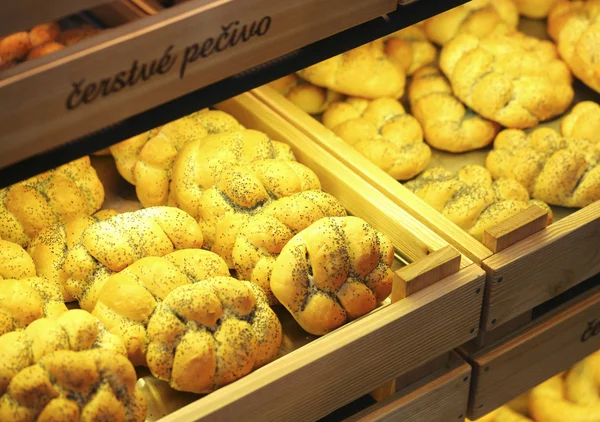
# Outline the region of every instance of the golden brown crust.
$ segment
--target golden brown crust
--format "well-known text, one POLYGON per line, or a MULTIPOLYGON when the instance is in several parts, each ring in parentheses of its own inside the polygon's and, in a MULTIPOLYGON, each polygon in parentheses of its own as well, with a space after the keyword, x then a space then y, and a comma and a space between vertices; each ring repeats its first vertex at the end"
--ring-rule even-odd
POLYGON ((585 138, 600 145, 600 105, 591 101, 584 101, 576 105, 561 121, 561 134, 566 137, 585 138))
POLYGON ((288 309, 304 330, 315 335, 323 335, 339 327, 348 321, 355 319, 371 311, 391 293, 393 276, 391 268, 394 253, 391 241, 384 235, 376 231, 362 219, 355 217, 334 217, 321 219, 300 232, 286 244, 274 265, 271 280, 271 289, 280 302, 288 309))
POLYGON ((499 125, 483 118, 464 106, 452 93, 452 88, 447 80, 437 68, 427 66, 414 73, 408 94, 412 114, 419 122, 423 129, 424 137, 428 144, 438 149, 453 152, 464 152, 484 147, 491 143, 499 130, 499 125))
POLYGON ((589 0, 584 2, 580 1, 561 1, 555 5, 548 18, 548 33, 556 40, 559 52, 561 56, 569 66, 574 75, 591 88, 600 94, 600 0, 589 0))
POLYGON ((12 242, 0 240, 0 280, 5 279, 21 279, 36 276, 35 266, 32 259, 22 247, 12 242))
POLYGON ((495 31, 482 38, 464 34, 456 37, 445 45, 440 56, 441 69, 450 81, 455 95, 464 103, 482 116, 511 128, 526 128, 531 127, 562 113, 568 108, 574 96, 570 73, 566 65, 558 59, 555 46, 550 41, 541 41, 505 27, 498 27, 495 31))
POLYGON ((431 150, 423 141, 423 135, 421 127, 416 119, 407 113, 398 101, 388 98, 382 98, 370 101, 365 99, 351 97, 344 102, 331 104, 323 115, 323 124, 334 132, 380 168, 398 180, 407 180, 415 176, 425 168, 431 158, 431 150))
POLYGON ((548 128, 539 128, 528 135, 519 130, 503 130, 495 139, 494 148, 486 157, 486 165, 494 178, 507 177, 517 180, 526 187, 531 197, 555 205, 570 207, 585 207, 600 198, 600 145, 581 138, 564 138, 557 132, 548 128))
POLYGON ((114 351, 124 356, 126 355, 126 349, 120 338, 108 332, 97 319, 85 311, 81 310, 71 310, 63 313, 54 319, 46 318, 37 319, 30 324, 22 331, 8 333, 0 336, 0 396, 5 393, 10 380, 21 370, 36 363, 43 357, 58 350, 69 350, 78 351, 99 348, 114 351))
POLYGON ((138 198, 144 207, 167 205, 170 193, 169 188, 171 180, 171 174, 175 160, 183 148, 190 143, 198 143, 210 134, 241 129, 239 123, 231 116, 221 111, 205 109, 171 122, 165 125, 134 137, 110 147, 111 152, 115 159, 120 174, 129 182, 135 185, 138 198))
POLYGON ((55 318, 67 310, 62 299, 60 288, 55 284, 47 280, 37 277, 30 277, 19 280, 10 279, 0 280, 0 335, 19 329, 23 329, 36 320, 43 317, 55 318))
POLYGON ((330 103, 344 99, 342 94, 338 93, 329 89, 320 87, 312 84, 302 79, 295 74, 291 74, 271 82, 268 85, 284 96, 302 110, 309 114, 314 115, 322 113, 330 103))
POLYGON ((311 66, 298 72, 301 77, 316 85, 331 89, 346 95, 368 98, 378 98, 383 97, 398 98, 403 95, 405 83, 405 74, 401 67, 395 63, 384 53, 383 40, 378 40, 354 49, 311 66))
POLYGON ((404 185, 451 221, 456 224, 478 240, 482 239, 484 231, 525 209, 531 205, 536 205, 548 212, 548 223, 552 222, 552 212, 546 204, 540 201, 530 200, 527 190, 515 180, 502 178, 492 182, 492 175, 484 167, 476 165, 469 165, 460 169, 456 174, 440 167, 433 168, 424 172, 416 179, 404 185))
POLYGON ((33 47, 27 56, 27 60, 32 60, 44 56, 54 53, 61 50, 65 48, 65 46, 59 43, 52 41, 33 47))
POLYGON ((65 301, 78 300, 81 307, 91 312, 96 301, 98 292, 112 272, 122 270, 145 256, 163 256, 178 249, 200 248, 203 242, 202 232, 197 222, 183 211, 172 207, 153 207, 133 212, 114 215, 103 215, 104 220, 92 217, 74 219, 63 225, 57 225, 44 231, 33 241, 29 251, 35 263, 39 275, 44 276, 62 286, 65 301))
POLYGON ((24 59, 32 48, 31 41, 28 32, 19 32, 10 35, 0 40, 0 61, 5 62, 9 62, 18 61, 24 59))
POLYGON ((0 190, 0 238, 25 246, 44 229, 60 222, 65 222, 70 219, 92 214, 100 208, 104 200, 104 189, 94 169, 91 165, 89 157, 86 156, 52 170, 0 190))
POLYGON ((108 420, 116 422, 143 422, 146 415, 146 404, 144 398, 136 388, 136 376, 134 368, 125 357, 113 351, 95 349, 78 352, 63 350, 52 353, 40 359, 37 363, 22 370, 11 380, 6 393, 0 399, 0 420, 24 422, 60 420, 108 420))
POLYGON ((58 37, 61 31, 60 25, 55 22, 50 22, 35 26, 29 31, 29 35, 32 47, 36 47, 56 40, 58 37))
POLYGON ((158 306, 151 318, 148 327, 149 344, 148 351, 148 365, 154 376, 169 382, 174 389, 199 393, 207 393, 232 382, 276 358, 282 338, 281 325, 275 314, 270 308, 262 290, 252 283, 227 277, 215 277, 200 283, 179 287, 168 295, 158 306))
POLYGON ((231 131, 210 135, 199 141, 195 141, 186 145, 177 157, 173 166, 169 200, 169 205, 176 206, 187 212, 195 218, 200 218, 200 209, 199 200, 205 190, 211 187, 223 172, 237 166, 245 167, 256 161, 271 159, 290 161, 295 159, 289 146, 272 140, 265 134, 257 131, 245 130, 231 131))
POLYGON ((58 37, 58 41, 66 46, 69 46, 77 43, 102 31, 101 29, 94 27, 90 25, 83 25, 80 27, 74 28, 63 31, 58 37))
POLYGON ((426 34, 431 41, 439 45, 443 45, 456 36, 462 34, 468 34, 479 37, 485 36, 494 30, 497 25, 506 25, 512 28, 516 28, 519 21, 519 14, 515 4, 512 0, 473 0, 448 11, 435 16, 425 21, 423 27, 426 34))
POLYGON ((201 249, 187 249, 173 252, 162 257, 149 257, 143 258, 120 272, 111 276, 100 290, 93 314, 105 325, 108 330, 122 339, 126 346, 129 359, 134 365, 145 365, 148 340, 146 330, 150 317, 158 304, 171 292, 180 286, 198 282, 217 276, 229 276, 228 266, 218 255, 201 249))
POLYGON ((418 25, 414 25, 393 33, 384 38, 385 42, 385 52, 391 59, 402 67, 407 75, 411 75, 422 67, 429 65, 435 62, 437 55, 437 51, 434 45, 430 43, 422 27, 418 25))

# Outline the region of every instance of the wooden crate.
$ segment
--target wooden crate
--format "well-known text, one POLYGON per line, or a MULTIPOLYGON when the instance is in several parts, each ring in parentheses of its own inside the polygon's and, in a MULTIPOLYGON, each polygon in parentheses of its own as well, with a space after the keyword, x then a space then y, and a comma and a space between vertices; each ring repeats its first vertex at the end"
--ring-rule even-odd
POLYGON ((457 353, 453 352, 445 356, 445 361, 442 366, 413 382, 401 388, 391 397, 375 404, 345 419, 344 422, 420 422, 424 421, 429 422, 463 421, 466 413, 471 375, 471 367, 457 353))
POLYGON ((470 419, 477 419, 537 385, 547 379, 568 368, 585 357, 600 349, 600 275, 585 282, 590 288, 545 314, 496 344, 473 353, 467 348, 461 348, 460 352, 472 366, 473 372, 469 404, 467 414, 470 419))
POLYGON ((488 242, 489 249, 439 213, 359 153, 316 120, 269 87, 262 87, 251 91, 254 95, 358 174, 394 202, 431 229, 484 269, 487 274, 482 323, 482 328, 478 342, 484 344, 486 334, 510 322, 510 330, 517 323, 528 322, 527 316, 531 310, 590 277, 600 272, 600 201, 581 209, 545 228, 539 225, 539 215, 525 211, 490 231, 497 233, 496 242, 488 242), (501 244, 508 237, 508 243, 501 244))
POLYGON ((323 189, 338 198, 351 214, 361 217, 391 238, 398 253, 411 264, 397 270, 391 303, 381 307, 371 313, 305 345, 241 379, 166 416, 164 421, 217 421, 242 419, 246 421, 283 420, 315 420, 376 389, 380 394, 394 385, 391 381, 444 354, 477 335, 485 274, 481 269, 401 209, 250 94, 244 94, 216 106, 233 115, 246 127, 263 131, 274 139, 287 142, 293 149, 298 160, 312 169, 321 181, 323 189))
MULTIPOLYGON (((251 1, 227 0, 192 0, 176 7, 115 28, 50 55, 24 63, 2 72, 0 86, 0 167, 8 166, 119 122, 252 67, 277 58, 304 46, 395 10, 397 6, 396 0, 370 0, 355 2, 340 0, 255 0, 251 1), (31 125, 31 116, 35 116, 36 125, 31 125)), ((65 14, 100 5, 107 0, 87 0, 78 2, 59 0, 42 2, 38 0, 1 1, 0 10, 0 28, 4 31, 20 30, 65 14)))

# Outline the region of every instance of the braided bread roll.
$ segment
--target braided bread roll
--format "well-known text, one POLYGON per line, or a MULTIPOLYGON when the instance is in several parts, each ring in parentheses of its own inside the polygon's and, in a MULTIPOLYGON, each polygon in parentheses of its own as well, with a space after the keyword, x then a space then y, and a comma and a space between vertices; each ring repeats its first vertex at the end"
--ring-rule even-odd
POLYGON ((229 270, 225 262, 216 254, 200 249, 187 249, 173 252, 162 257, 148 257, 140 259, 122 271, 111 276, 100 290, 97 301, 92 314, 98 318, 108 330, 122 339, 126 346, 128 358, 135 366, 146 365, 146 356, 148 341, 146 328, 150 318, 159 303, 171 292, 181 286, 203 281, 208 278, 219 276, 229 276, 229 270))
POLYGON ((65 301, 77 300, 81 308, 92 312, 100 289, 112 272, 120 271, 142 258, 148 256, 163 256, 178 249, 201 248, 203 241, 202 232, 197 222, 183 211, 172 207, 153 207, 132 212, 115 215, 108 218, 90 217, 72 220, 65 224, 55 226, 43 232, 33 241, 29 251, 35 263, 38 275, 46 277, 62 286, 65 301))
POLYGON ((410 102, 411 112, 418 121, 423 129, 424 137, 428 144, 438 149, 457 153, 469 151, 485 147, 492 142, 499 130, 499 125, 483 118, 464 106, 453 94, 450 84, 437 68, 427 66, 414 73, 409 89, 408 96, 410 102))
POLYGON ((4 240, 0 240, 0 280, 7 279, 21 279, 36 276, 35 266, 32 259, 22 247, 17 244, 4 240))
POLYGON ((548 31, 553 39, 557 41, 558 50, 562 58, 568 65, 575 76, 591 88, 600 94, 600 61, 597 56, 600 49, 600 0, 589 0, 584 2, 580 1, 562 1, 556 4, 548 16, 548 31))
POLYGON ((394 255, 392 243, 386 236, 376 231, 366 222, 356 217, 335 217, 321 219, 300 232, 287 243, 276 260, 271 277, 271 288, 276 297, 289 311, 305 331, 315 335, 323 335, 337 328, 350 320, 355 319, 371 311, 391 293, 393 277, 391 267, 394 255))
POLYGON ((301 79, 297 74, 291 74, 273 81, 267 85, 276 90, 302 110, 309 114, 314 115, 322 113, 330 103, 342 100, 344 96, 341 94, 326 88, 319 87, 301 79))
POLYGON ((515 3, 511 0, 472 0, 462 5, 428 19, 424 23, 423 28, 428 38, 433 42, 439 45, 443 45, 458 35, 463 34, 468 34, 478 37, 482 37, 489 34, 499 25, 506 25, 511 28, 516 28, 519 22, 519 14, 515 3))
POLYGON ((422 27, 418 25, 413 25, 391 34, 384 38, 385 42, 385 53, 396 63, 400 65, 407 75, 411 75, 422 67, 429 65, 435 62, 437 55, 437 51, 434 45, 430 43, 422 27))
POLYGON ((72 350, 77 351, 98 348, 114 351, 122 355, 126 355, 126 351, 122 341, 116 336, 110 333, 90 314, 82 310, 71 310, 63 313, 55 319, 43 318, 35 320, 22 331, 8 333, 0 336, 0 396, 4 394, 11 379, 21 370, 36 363, 43 357, 58 350, 72 350))
POLYGON ((169 204, 182 209, 196 219, 200 217, 199 199, 204 191, 214 184, 217 179, 224 171, 236 166, 246 166, 256 161, 268 159, 275 159, 291 161, 295 160, 292 151, 288 145, 270 139, 266 134, 253 130, 241 130, 236 132, 231 131, 209 136, 200 141, 193 142, 184 147, 178 156, 173 167, 169 204))
POLYGON ((59 222, 64 222, 72 218, 93 214, 100 208, 104 200, 104 189, 94 169, 90 163, 90 159, 86 156, 52 170, 0 190, 0 238, 11 241, 25 247, 40 231, 59 222))
POLYGON ((440 66, 445 75, 449 78, 455 95, 464 103, 482 116, 511 128, 524 128, 531 127, 562 113, 569 107, 574 95, 570 73, 565 63, 557 58, 555 45, 548 41, 542 41, 507 28, 497 28, 494 32, 480 39, 471 35, 460 35, 445 45, 440 56, 440 66))
POLYGON ((129 139, 109 148, 114 157, 118 170, 125 179, 136 187, 137 196, 144 207, 167 205, 168 201, 172 167, 177 156, 184 146, 194 142, 198 142, 210 134, 241 129, 239 123, 231 116, 224 112, 206 109, 171 122, 161 127, 129 139))
POLYGON ((564 137, 585 138, 600 145, 600 105, 591 101, 585 101, 577 104, 561 121, 561 132, 564 137))
POLYGON ((552 211, 545 203, 535 200, 531 200, 526 188, 513 179, 501 178, 492 182, 492 175, 484 167, 476 165, 469 165, 460 169, 456 174, 440 167, 432 168, 424 172, 416 179, 405 184, 405 186, 451 221, 466 231, 481 242, 485 230, 499 223, 532 205, 536 205, 548 212, 548 222, 552 222, 552 211))
POLYGON ((562 0, 513 0, 517 7, 519 11, 520 15, 528 17, 534 19, 543 19, 549 16, 550 11, 554 6, 557 3, 562 0))
POLYGON ((334 132, 363 155, 397 180, 408 180, 422 171, 429 162, 431 155, 431 150, 423 141, 423 135, 421 127, 414 117, 406 113, 402 105, 394 99, 382 98, 371 101, 358 98, 349 98, 344 102, 340 102, 330 105, 323 115, 323 124, 334 132))
MULTIPOLYGON (((562 373, 542 383, 531 390, 530 399, 530 412, 536 422, 561 422, 565 421, 574 422, 596 422, 600 421, 600 402, 598 399, 597 389, 599 384, 594 385, 595 389, 593 390, 595 397, 590 401, 572 401, 571 391, 569 391, 568 382, 566 382, 562 373)), ((575 371, 581 370, 576 366, 575 371)), ((587 395, 583 398, 588 398, 591 396, 587 395)), ((570 370, 567 380, 571 373, 570 370)))
POLYGON ((273 360, 276 356, 282 339, 281 324, 269 306, 262 290, 252 283, 227 277, 214 277, 199 283, 179 287, 169 294, 152 315, 148 327, 149 344, 147 357, 149 367, 153 375, 168 382, 175 390, 199 393, 207 393, 228 384, 273 360))
POLYGON ((76 352, 65 350, 58 351, 45 356, 35 364, 20 371, 11 381, 6 392, 0 399, 0 420, 18 422, 80 420, 122 422, 143 422, 146 416, 146 403, 140 391, 136 390, 136 373, 130 362, 123 356, 111 350, 94 349, 76 352))
POLYGON ((385 54, 382 39, 380 39, 308 67, 298 72, 299 76, 315 85, 327 88, 346 95, 368 98, 378 98, 382 97, 399 98, 403 95, 406 76, 401 66, 394 62, 385 54))
POLYGON ((507 177, 519 181, 528 191, 533 198, 555 205, 570 207, 585 207, 600 198, 600 145, 581 138, 564 138, 557 132, 549 128, 539 128, 527 135, 525 132, 517 130, 503 130, 495 139, 494 148, 486 158, 486 166, 490 171, 493 178, 507 177))
POLYGON ((55 318, 67 310, 62 299, 59 287, 53 283, 38 277, 30 277, 19 280, 9 279, 0 280, 0 335, 13 331, 25 328, 34 321, 42 317, 55 318))

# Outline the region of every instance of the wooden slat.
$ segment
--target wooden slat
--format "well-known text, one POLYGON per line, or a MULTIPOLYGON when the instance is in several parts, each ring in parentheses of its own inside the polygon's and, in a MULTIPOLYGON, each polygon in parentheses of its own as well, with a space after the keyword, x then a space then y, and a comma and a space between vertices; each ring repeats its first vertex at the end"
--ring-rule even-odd
POLYGON ((449 243, 458 248, 460 252, 474 262, 479 264, 486 258, 492 255, 491 251, 455 224, 449 221, 438 212, 363 156, 315 119, 297 107, 270 87, 264 86, 250 92, 258 98, 338 159, 395 203, 403 208, 415 218, 429 227, 449 243))
POLYGON ((592 204, 532 235, 520 242, 485 260, 482 266, 488 274, 486 290, 486 301, 482 318, 484 330, 491 330, 541 304, 600 272, 600 200, 592 204))
POLYGON ((453 353, 448 367, 437 371, 426 377, 417 383, 401 390, 388 400, 376 404, 349 418, 344 422, 420 422, 424 421, 435 422, 462 421, 466 410, 469 390, 471 367, 453 353))
POLYGON ((566 369, 593 352, 600 349, 600 286, 582 296, 585 296, 562 307, 556 312, 533 323, 529 327, 496 348, 478 353, 470 357, 473 365, 473 380, 468 415, 470 419, 476 419, 523 393, 548 378, 566 369), (592 334, 596 326, 596 335, 592 334))
POLYGON ((392 377, 396 377, 433 359, 442 350, 449 350, 470 339, 476 333, 481 295, 477 290, 482 288, 485 275, 478 266, 473 265, 406 299, 382 308, 371 315, 353 322, 279 359, 274 362, 166 417, 162 421, 221 421, 238 420, 242 414, 244 421, 282 420, 287 422, 315 420, 356 399, 392 377))
POLYGON ((394 284, 392 294, 392 303, 409 296, 458 271, 460 267, 461 255, 451 246, 447 246, 418 261, 396 271, 398 279, 394 284))
MULTIPOLYGON (((391 298, 393 304, 430 286, 446 277, 459 271, 460 267, 461 256, 452 246, 447 246, 405 267, 401 268, 395 272, 391 298)), ((395 378, 383 384, 373 391, 371 395, 375 400, 380 401, 384 400, 393 395, 396 391, 397 385, 395 378)))
MULTIPOLYGON (((396 0, 370 0, 355 2, 340 0, 212 0, 192 0, 176 7, 109 31, 49 56, 17 66, 2 73, 4 80, 0 81, 0 168, 93 132, 254 66, 276 58, 301 47, 394 10, 397 6, 396 0), (244 25, 257 29, 246 33, 260 33, 264 36, 254 36, 225 49, 219 38, 226 27, 231 35, 236 27, 239 39, 244 25), (139 77, 143 65, 155 72, 144 80, 139 77), (114 92, 104 95, 103 84, 115 88, 114 92), (80 95, 70 96, 80 84, 80 95), (87 103, 80 102, 85 95, 87 103)), ((16 1, 2 3, 22 4, 16 1)))
POLYGON ((10 33, 27 30, 31 27, 41 23, 51 21, 107 2, 111 0, 30 0, 6 1, 0 2, 0 38, 10 33))
MULTIPOLYGON (((283 140, 291 146, 299 162, 303 163, 316 173, 320 180, 323 190, 335 196, 352 215, 369 215, 371 225, 389 236, 399 252, 411 262, 424 258, 435 251, 447 246, 446 242, 414 219, 403 210, 390 201, 381 193, 358 175, 351 171, 318 145, 310 140, 301 132, 268 107, 249 94, 244 94, 216 105, 216 108, 223 110, 235 116, 242 125, 262 131, 275 140, 283 140)), ((470 265, 470 261, 462 255, 461 268, 470 265)))
POLYGON ((482 242, 485 246, 495 253, 499 252, 515 244, 529 236, 545 228, 548 223, 548 213, 537 206, 533 205, 515 215, 484 231, 482 242))

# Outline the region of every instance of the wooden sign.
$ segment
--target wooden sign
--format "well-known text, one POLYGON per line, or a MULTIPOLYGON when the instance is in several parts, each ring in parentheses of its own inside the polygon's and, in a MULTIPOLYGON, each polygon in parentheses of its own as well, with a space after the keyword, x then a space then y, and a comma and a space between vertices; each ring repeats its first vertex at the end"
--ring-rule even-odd
POLYGON ((48 57, 22 64, 1 74, 7 79, 0 80, 0 166, 5 166, 93 132, 254 66, 275 58, 306 45, 394 10, 397 6, 396 0, 372 0, 357 2, 341 0, 290 0, 286 1, 264 0, 194 0, 106 32, 48 57))

